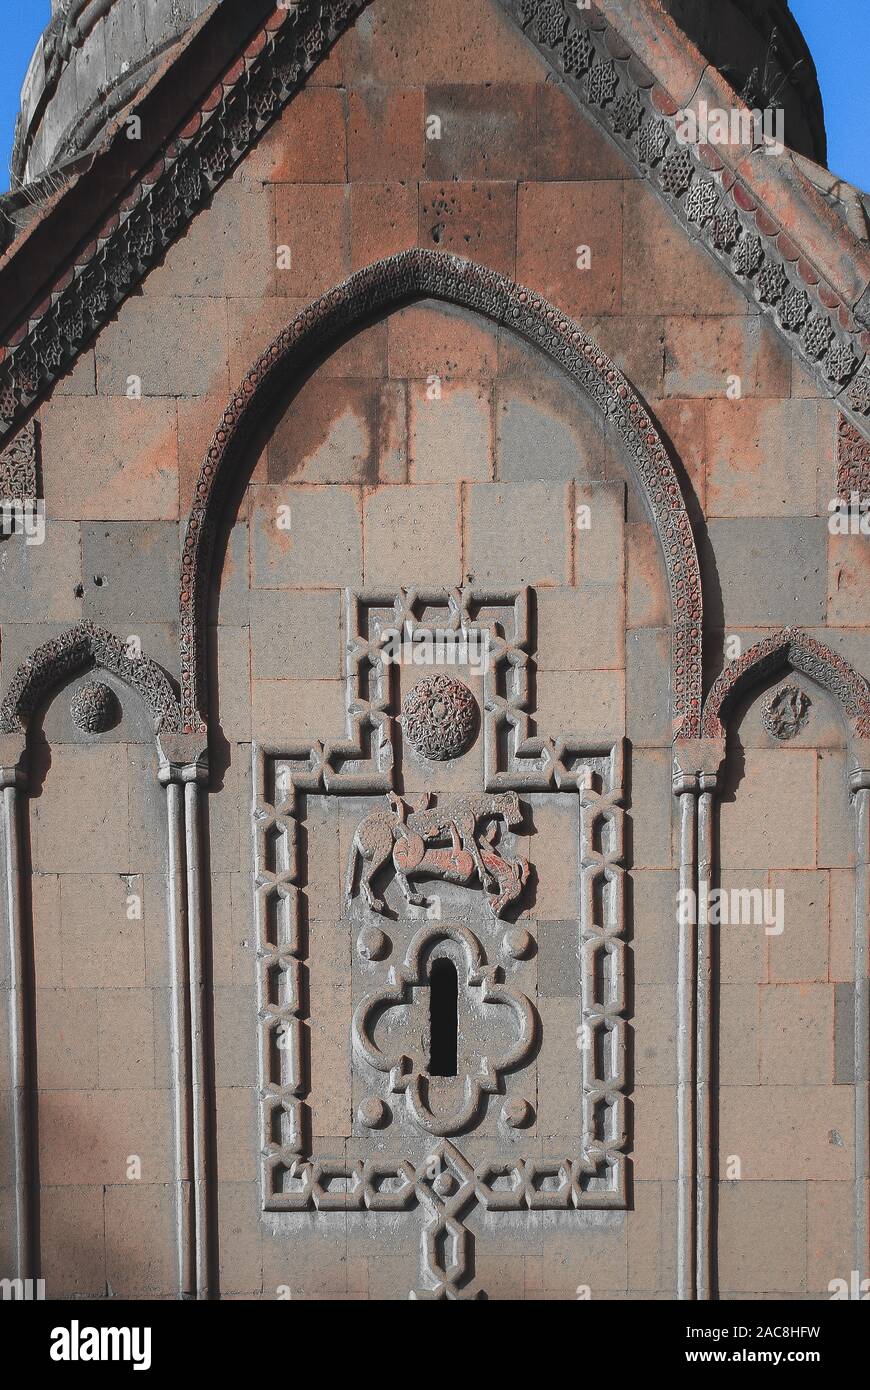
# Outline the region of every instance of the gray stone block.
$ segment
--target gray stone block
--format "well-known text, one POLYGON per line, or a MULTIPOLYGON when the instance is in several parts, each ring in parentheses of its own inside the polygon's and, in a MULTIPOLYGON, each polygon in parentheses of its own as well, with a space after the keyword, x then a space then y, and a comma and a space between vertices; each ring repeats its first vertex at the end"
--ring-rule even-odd
POLYGON ((579 997, 579 930, 577 921, 548 921, 538 923, 538 990, 541 995, 549 997, 579 997))
POLYGON ((824 518, 736 518, 711 521, 698 547, 705 593, 705 620, 714 626, 759 625, 786 625, 807 626, 825 621, 827 597, 827 526, 824 518))
POLYGON ((172 522, 87 522, 82 526, 82 572, 84 616, 109 628, 123 638, 140 635, 136 625, 145 612, 150 623, 176 623, 178 618, 179 562, 178 526, 172 522))

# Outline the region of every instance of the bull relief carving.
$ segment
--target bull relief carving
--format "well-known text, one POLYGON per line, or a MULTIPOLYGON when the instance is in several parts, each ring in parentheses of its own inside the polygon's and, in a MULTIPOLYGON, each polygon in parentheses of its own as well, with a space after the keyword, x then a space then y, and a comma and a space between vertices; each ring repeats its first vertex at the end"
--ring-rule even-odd
POLYGON ((443 806, 432 806, 432 792, 423 792, 416 809, 409 814, 405 801, 394 793, 388 794, 389 810, 376 810, 362 821, 353 839, 344 898, 348 907, 353 899, 357 865, 362 864, 359 886, 370 908, 381 915, 386 911, 384 900, 373 893, 372 880, 390 860, 403 895, 410 907, 430 907, 427 897, 412 890, 410 878, 439 879, 458 884, 469 884, 475 878, 484 889, 492 916, 501 917, 508 905, 518 899, 531 871, 528 861, 521 857, 507 858, 497 850, 498 823, 511 830, 521 824, 522 814, 517 793, 485 793, 449 799, 443 806), (478 842, 478 824, 482 819, 490 822, 478 842))

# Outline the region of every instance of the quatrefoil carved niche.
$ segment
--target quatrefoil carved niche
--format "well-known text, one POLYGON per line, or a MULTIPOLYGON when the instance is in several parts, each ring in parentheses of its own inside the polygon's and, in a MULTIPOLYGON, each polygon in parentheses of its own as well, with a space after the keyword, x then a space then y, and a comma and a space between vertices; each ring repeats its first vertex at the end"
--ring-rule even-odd
POLYGON ((537 1016, 531 1001, 518 989, 505 984, 499 967, 490 965, 478 936, 459 923, 423 927, 414 935, 400 970, 391 970, 389 982, 367 995, 358 1006, 353 1019, 353 1045, 357 1057, 376 1073, 388 1073, 388 1090, 395 1095, 404 1095, 409 1116, 420 1129, 437 1136, 454 1135, 473 1127, 481 1116, 487 1097, 500 1093, 505 1073, 522 1068, 533 1050, 537 1032, 537 1016))

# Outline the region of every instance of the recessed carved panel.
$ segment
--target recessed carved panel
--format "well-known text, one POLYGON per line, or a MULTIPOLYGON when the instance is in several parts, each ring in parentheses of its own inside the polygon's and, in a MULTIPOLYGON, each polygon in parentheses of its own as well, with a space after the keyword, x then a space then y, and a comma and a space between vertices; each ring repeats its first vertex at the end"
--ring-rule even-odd
POLYGON ((625 1206, 627 1175, 622 746, 537 730, 530 693, 534 661, 529 592, 419 591, 347 595, 347 735, 326 729, 321 742, 255 749, 254 778, 264 1207, 271 1212, 328 1211, 408 1213, 410 1240, 415 1209, 422 1214, 420 1282, 414 1297, 465 1298, 482 1295, 474 1274, 474 1243, 464 1221, 476 1206, 493 1213, 625 1206), (412 689, 394 638, 417 639, 453 633, 463 679, 472 667, 481 692, 483 746, 433 766, 431 786, 404 791, 403 692, 412 689), (576 883, 576 937, 565 958, 564 1008, 560 1014, 538 996, 538 960, 554 950, 554 924, 538 918, 536 895, 550 865, 570 867, 576 883), (335 998, 321 989, 320 949, 346 961, 334 988, 350 995, 345 1023, 337 1023, 335 998), (323 922, 318 889, 330 853, 342 878, 337 922, 323 922), (549 1088, 567 1099, 562 1127, 540 1119, 540 1097, 549 1088), (318 1070, 323 1032, 344 1064, 318 1070), (350 1079, 346 1100, 333 1103, 336 1070, 350 1079))

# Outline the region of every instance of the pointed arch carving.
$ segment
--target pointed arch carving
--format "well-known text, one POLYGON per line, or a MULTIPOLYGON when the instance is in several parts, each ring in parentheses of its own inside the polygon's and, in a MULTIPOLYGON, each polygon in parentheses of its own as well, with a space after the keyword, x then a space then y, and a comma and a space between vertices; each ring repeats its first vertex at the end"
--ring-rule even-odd
POLYGON ((0 706, 0 734, 25 733, 33 715, 48 695, 66 678, 92 666, 99 667, 123 681, 140 695, 149 712, 155 734, 180 732, 182 725, 180 706, 169 677, 162 668, 148 658, 129 656, 125 643, 108 631, 86 620, 36 649, 19 667, 0 706))
POLYGON ((672 683, 675 723, 679 738, 697 737, 700 725, 702 605, 700 572, 692 530, 679 482, 658 429, 626 378, 577 323, 532 291, 470 261, 441 252, 417 249, 389 257, 361 270, 304 309, 265 350, 233 396, 219 424, 198 478, 184 542, 180 599, 182 702, 185 731, 204 729, 207 715, 207 668, 205 650, 208 590, 218 520, 228 487, 258 420, 310 360, 371 316, 421 297, 432 297, 473 310, 498 325, 505 325, 548 356, 589 398, 619 434, 655 525, 668 574, 672 612, 672 683))
POLYGON ((846 660, 806 633, 797 629, 785 628, 754 645, 738 659, 728 665, 710 689, 704 705, 702 734, 705 738, 720 739, 724 737, 724 723, 729 710, 740 693, 783 666, 789 665, 811 677, 838 700, 851 735, 858 739, 870 739, 870 685, 846 660))

